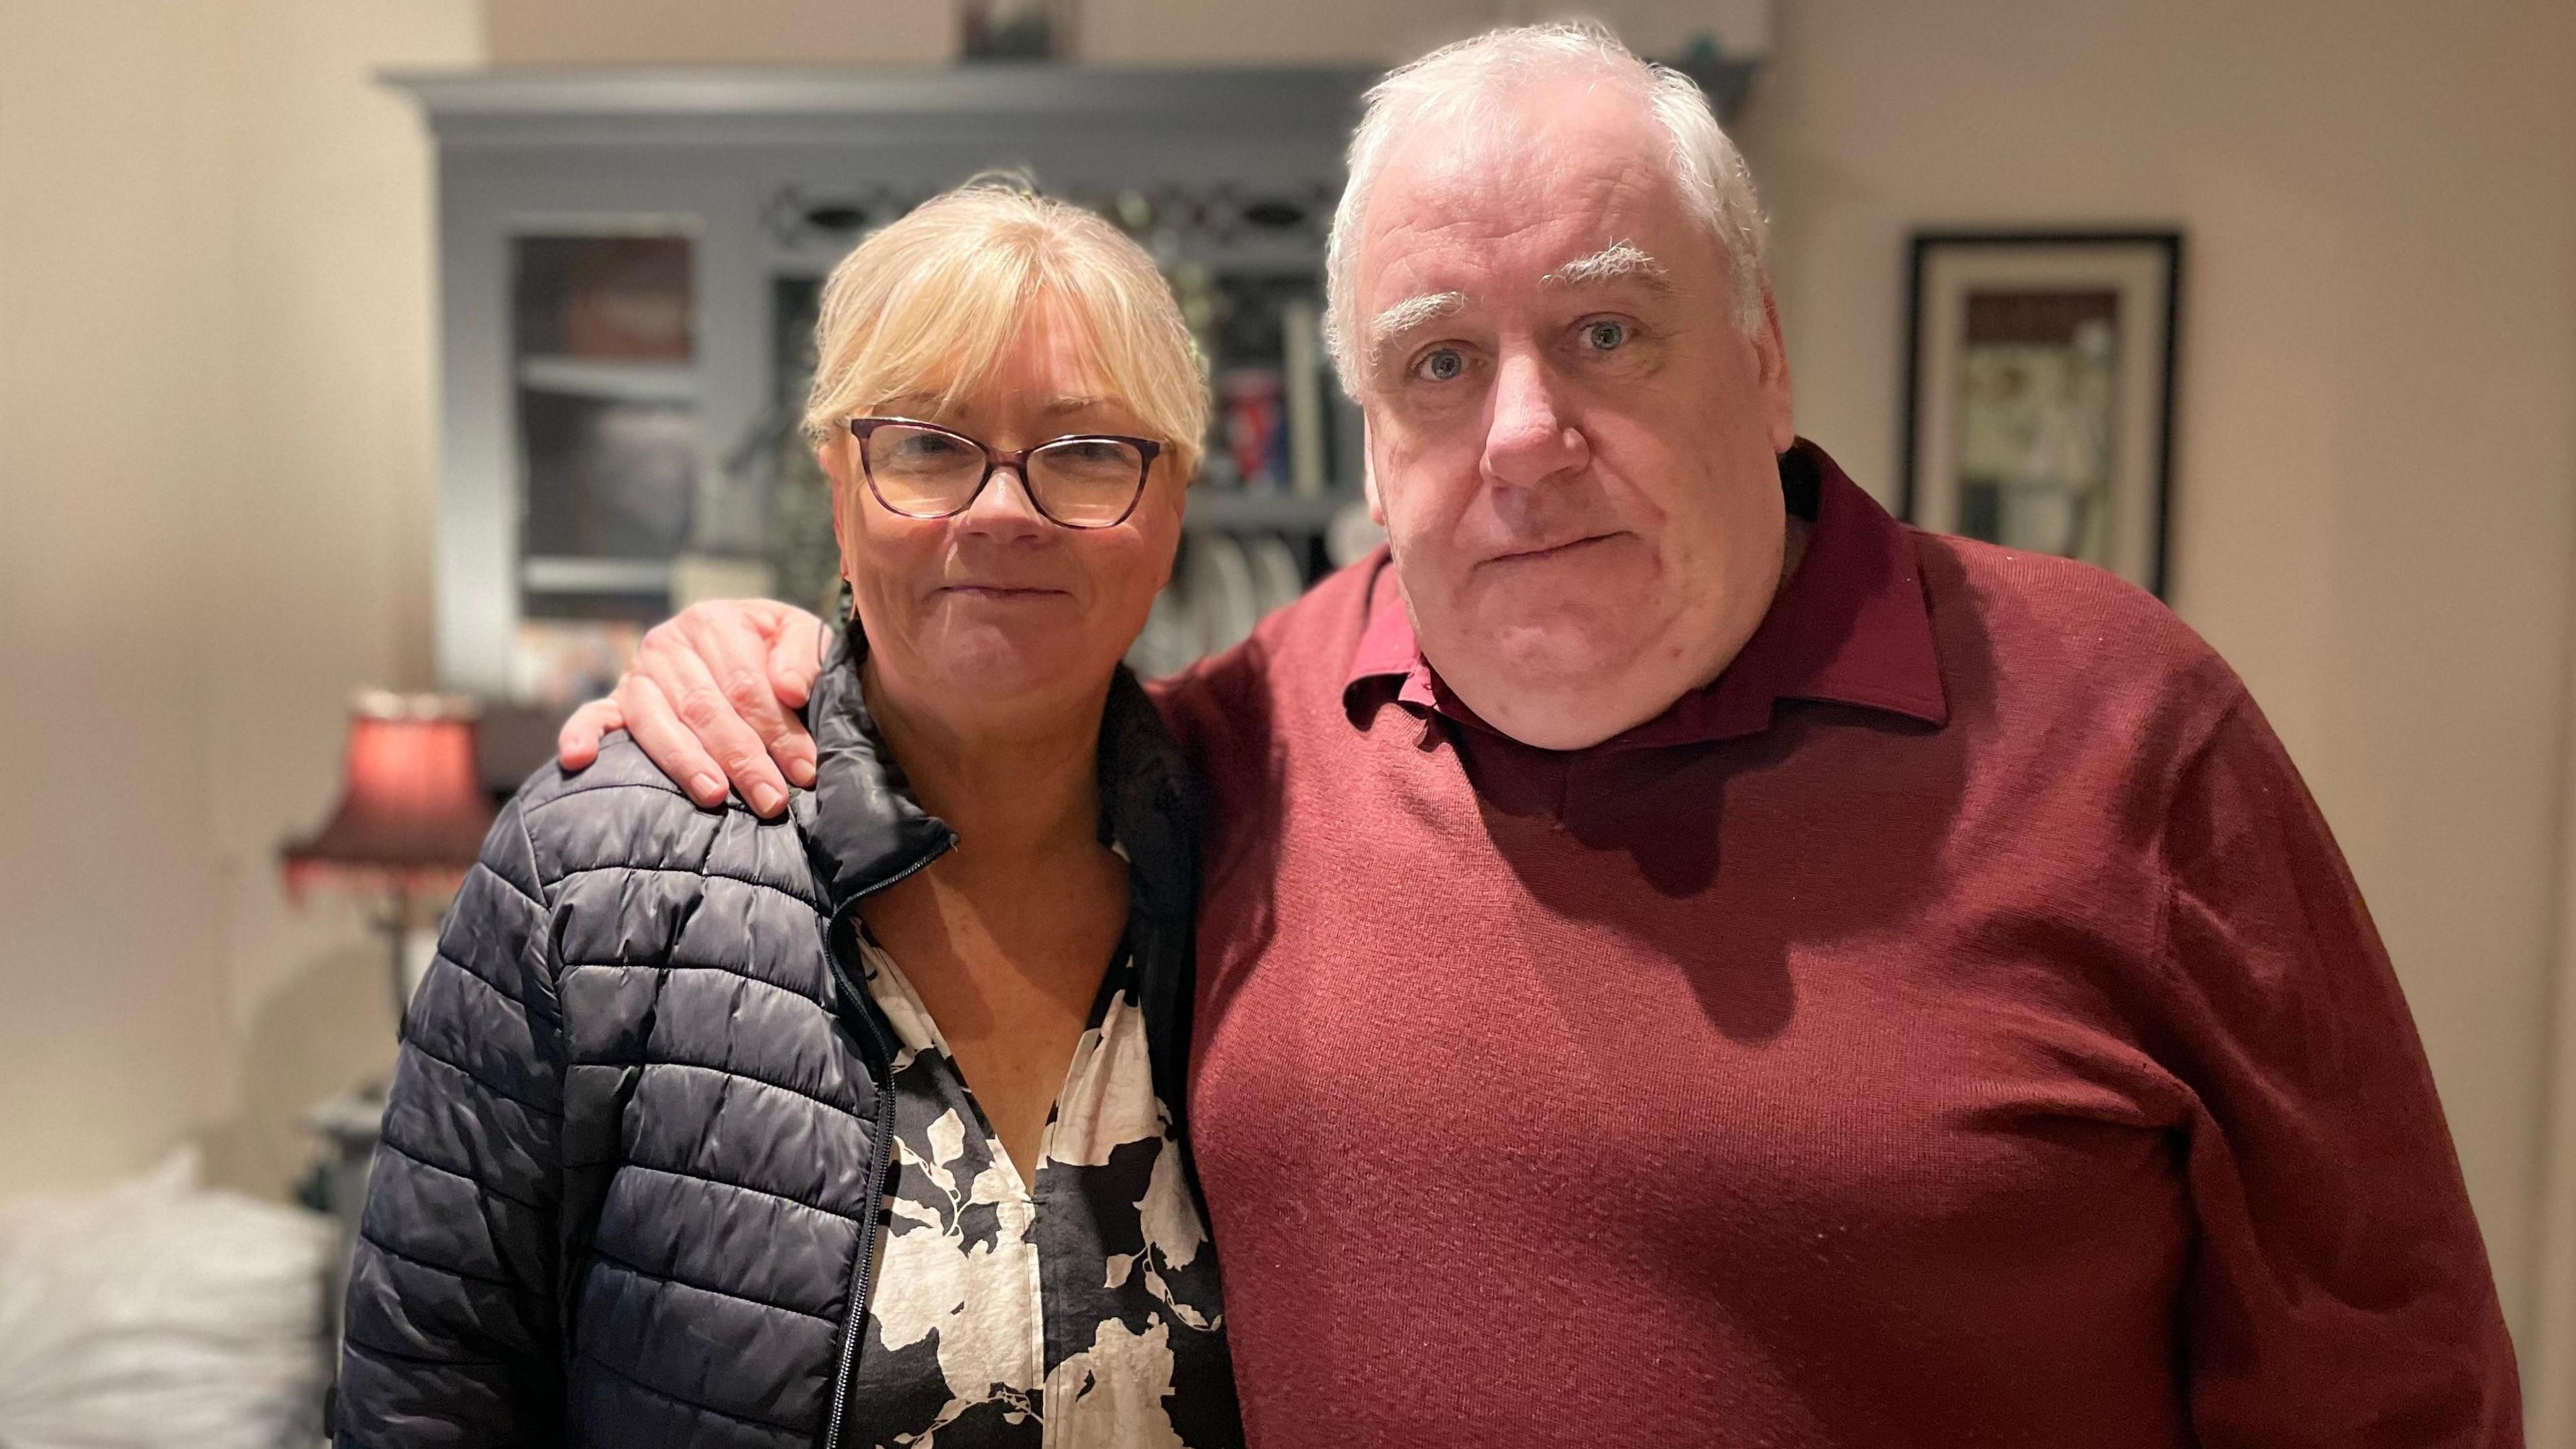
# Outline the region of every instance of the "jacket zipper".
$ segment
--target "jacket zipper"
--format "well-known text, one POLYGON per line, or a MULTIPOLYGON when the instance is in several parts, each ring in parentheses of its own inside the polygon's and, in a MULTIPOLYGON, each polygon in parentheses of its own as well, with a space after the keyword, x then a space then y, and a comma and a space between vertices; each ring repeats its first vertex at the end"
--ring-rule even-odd
MULTIPOLYGON (((862 1229, 851 1271, 851 1287, 838 1357, 831 1407, 820 1449, 838 1449, 854 1367, 874 1283, 873 1267, 880 1231, 885 1185, 891 1171, 894 1136, 894 1088, 891 1080, 894 1051, 884 1035, 870 1001, 853 982, 834 945, 843 921, 856 913, 856 899, 824 923, 822 943, 826 962, 847 1010, 863 1024, 876 1057, 878 1095, 875 1146, 878 1156, 865 1196, 862 1229)), ((905 870, 863 894, 891 885, 924 867, 957 843, 952 832, 945 843, 905 870)))
POLYGON ((825 946, 830 970, 837 986, 852 1011, 864 1020, 877 1061, 886 1064, 885 1076, 878 1081, 875 1127, 876 1164, 869 1177, 860 1236, 851 1271, 851 1284, 837 1364, 830 1413, 820 1449, 835 1449, 839 1442, 859 1340, 863 1333, 871 1290, 884 1188, 891 1169, 894 1123, 891 1053, 887 1052, 865 997, 857 992, 831 946, 832 927, 827 924, 825 946))

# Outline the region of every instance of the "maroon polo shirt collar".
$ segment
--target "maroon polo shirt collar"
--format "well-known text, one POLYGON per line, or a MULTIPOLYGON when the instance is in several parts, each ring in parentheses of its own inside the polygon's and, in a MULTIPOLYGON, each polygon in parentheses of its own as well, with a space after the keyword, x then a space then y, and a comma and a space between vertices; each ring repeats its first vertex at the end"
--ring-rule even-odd
MULTIPOLYGON (((1901 527, 1817 446, 1801 439, 1781 463, 1793 499, 1812 479, 1814 510, 1808 545, 1799 567, 1736 658, 1712 684, 1685 695, 1663 714, 1594 747, 1605 750, 1714 742, 1767 730, 1777 702, 1791 699, 1849 705, 1902 715, 1936 726, 1947 723, 1948 712, 1915 550, 1901 527)), ((1355 724, 1365 725, 1372 692, 1393 681, 1398 702, 1489 731, 1424 660, 1393 574, 1382 553, 1365 627, 1354 653, 1343 700, 1355 724)))

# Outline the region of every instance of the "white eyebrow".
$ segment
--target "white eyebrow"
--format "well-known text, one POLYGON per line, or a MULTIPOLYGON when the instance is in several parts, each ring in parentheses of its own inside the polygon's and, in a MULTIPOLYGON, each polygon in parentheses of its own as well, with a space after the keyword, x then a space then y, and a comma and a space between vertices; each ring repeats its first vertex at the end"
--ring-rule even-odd
POLYGON ((1380 312, 1368 327, 1368 352, 1373 366, 1383 353, 1407 333, 1441 317, 1456 313, 1465 307, 1467 300, 1462 292, 1448 291, 1414 296, 1398 302, 1380 312))
POLYGON ((1590 285, 1626 280, 1635 280, 1657 290, 1669 290, 1669 276, 1663 265, 1641 248, 1625 240, 1616 240, 1598 252, 1565 264, 1542 279, 1546 284, 1559 287, 1590 285))

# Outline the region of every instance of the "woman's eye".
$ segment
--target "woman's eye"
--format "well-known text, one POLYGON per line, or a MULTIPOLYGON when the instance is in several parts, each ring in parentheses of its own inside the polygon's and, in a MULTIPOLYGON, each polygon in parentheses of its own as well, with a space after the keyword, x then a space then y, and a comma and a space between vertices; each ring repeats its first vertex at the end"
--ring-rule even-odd
POLYGON ((1600 320, 1586 324, 1582 332, 1586 345, 1596 350, 1605 351, 1614 350, 1624 344, 1629 338, 1629 329, 1625 323, 1613 320, 1600 320))
POLYGON ((957 440, 936 435, 914 433, 896 439, 895 456, 907 462, 926 464, 944 464, 965 455, 965 449, 957 440))
POLYGON ((1450 348, 1438 348, 1425 355, 1416 365, 1416 375, 1432 381, 1452 381, 1462 374, 1464 369, 1464 358, 1457 350, 1450 348))

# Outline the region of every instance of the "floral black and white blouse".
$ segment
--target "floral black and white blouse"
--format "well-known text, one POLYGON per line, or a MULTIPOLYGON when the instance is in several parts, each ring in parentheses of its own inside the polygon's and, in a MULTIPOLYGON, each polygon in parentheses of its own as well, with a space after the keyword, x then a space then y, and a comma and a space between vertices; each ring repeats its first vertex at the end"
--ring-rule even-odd
POLYGON ((1123 945, 1106 975, 1041 1138, 1033 1186, 1025 1184, 967 1088, 941 1033, 889 954, 861 934, 866 989, 898 1038, 892 1079, 897 1123, 875 1287, 850 1392, 850 1443, 898 1449, 1085 1449, 1089 1446, 1240 1446, 1242 1439, 1205 1216, 1183 1170, 1170 1112, 1153 1087, 1132 955, 1123 945))

